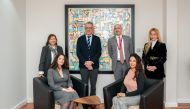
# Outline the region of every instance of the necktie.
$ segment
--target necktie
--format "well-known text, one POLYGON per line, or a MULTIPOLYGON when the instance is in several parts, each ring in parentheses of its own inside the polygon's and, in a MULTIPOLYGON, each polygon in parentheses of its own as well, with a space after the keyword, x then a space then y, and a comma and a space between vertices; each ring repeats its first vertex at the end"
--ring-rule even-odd
POLYGON ((122 38, 119 37, 119 41, 120 49, 119 48, 120 54, 120 61, 122 65, 124 62, 124 58, 122 46, 122 38))
MULTIPOLYGON (((88 37, 87 42, 88 49, 90 50, 91 45, 90 42, 90 37, 92 36, 86 36, 88 37)), ((90 61, 90 53, 88 57, 89 59, 90 61)))
POLYGON ((90 37, 92 36, 86 36, 88 37, 87 42, 88 48, 89 50, 91 45, 90 44, 90 37))

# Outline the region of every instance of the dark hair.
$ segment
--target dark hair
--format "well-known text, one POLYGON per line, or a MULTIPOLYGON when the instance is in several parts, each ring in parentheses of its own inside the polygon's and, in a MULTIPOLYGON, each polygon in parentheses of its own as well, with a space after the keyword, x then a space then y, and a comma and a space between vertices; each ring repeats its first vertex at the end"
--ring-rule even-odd
MULTIPOLYGON (((50 34, 48 37, 46 44, 47 47, 49 45, 49 41, 51 37, 55 37, 56 40, 57 41, 57 38, 55 34, 50 34)), ((56 41, 56 45, 57 45, 57 43, 56 41)))
POLYGON ((69 67, 68 62, 66 57, 63 53, 59 53, 59 55, 58 53, 54 59, 53 63, 51 64, 50 68, 56 69, 58 66, 58 62, 57 64, 58 59, 61 55, 64 56, 64 65, 63 63, 62 68, 68 69, 69 67))
POLYGON ((130 55, 129 60, 130 62, 130 58, 133 57, 136 59, 136 68, 134 69, 136 69, 134 78, 133 79, 137 78, 139 74, 139 72, 143 72, 142 62, 140 56, 139 56, 135 53, 131 54, 130 55))

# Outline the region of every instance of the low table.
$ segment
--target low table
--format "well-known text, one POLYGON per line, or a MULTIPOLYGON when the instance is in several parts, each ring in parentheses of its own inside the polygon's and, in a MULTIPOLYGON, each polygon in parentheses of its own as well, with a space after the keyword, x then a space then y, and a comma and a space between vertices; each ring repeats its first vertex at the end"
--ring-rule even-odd
POLYGON ((74 100, 75 103, 80 104, 89 105, 91 106, 87 108, 101 109, 100 108, 100 106, 101 102, 99 97, 97 96, 89 96, 80 98, 74 100))

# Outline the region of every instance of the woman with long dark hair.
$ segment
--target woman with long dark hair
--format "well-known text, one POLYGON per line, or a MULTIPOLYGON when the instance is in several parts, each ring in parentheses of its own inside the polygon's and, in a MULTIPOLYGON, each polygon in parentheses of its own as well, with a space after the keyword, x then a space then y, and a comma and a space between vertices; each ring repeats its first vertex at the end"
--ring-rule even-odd
POLYGON ((46 44, 42 49, 40 60, 39 67, 39 76, 45 76, 45 77, 47 76, 47 72, 50 66, 53 61, 55 56, 59 53, 63 53, 63 51, 62 47, 57 44, 57 38, 55 34, 50 34, 48 37, 46 44))
POLYGON ((71 81, 69 72, 68 67, 68 63, 65 55, 63 54, 58 54, 55 58, 49 70, 48 71, 47 77, 48 83, 51 89, 53 90, 55 99, 56 102, 61 105, 61 109, 74 109, 75 107, 75 103, 73 101, 74 99, 79 98, 79 97, 76 91, 72 88, 73 86, 72 81, 71 81))
POLYGON ((141 59, 138 55, 134 53, 135 54, 131 54, 129 58, 129 64, 130 68, 126 71, 124 78, 123 84, 120 93, 117 93, 117 97, 116 95, 113 99, 113 104, 112 109, 128 109, 129 106, 138 105, 139 105, 140 101, 140 95, 144 90, 144 82, 145 78, 142 66, 141 59))

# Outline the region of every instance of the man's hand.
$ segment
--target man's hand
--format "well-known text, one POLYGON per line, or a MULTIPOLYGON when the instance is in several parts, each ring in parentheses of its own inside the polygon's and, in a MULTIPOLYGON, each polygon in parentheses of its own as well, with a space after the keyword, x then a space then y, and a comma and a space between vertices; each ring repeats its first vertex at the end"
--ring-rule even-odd
POLYGON ((93 62, 91 61, 85 61, 85 65, 88 66, 92 66, 93 62))
POLYGON ((89 70, 93 70, 92 64, 94 63, 91 61, 85 61, 85 64, 84 64, 87 68, 89 70))
POLYGON ((86 68, 88 68, 88 70, 93 70, 93 68, 94 67, 90 66, 86 68))

